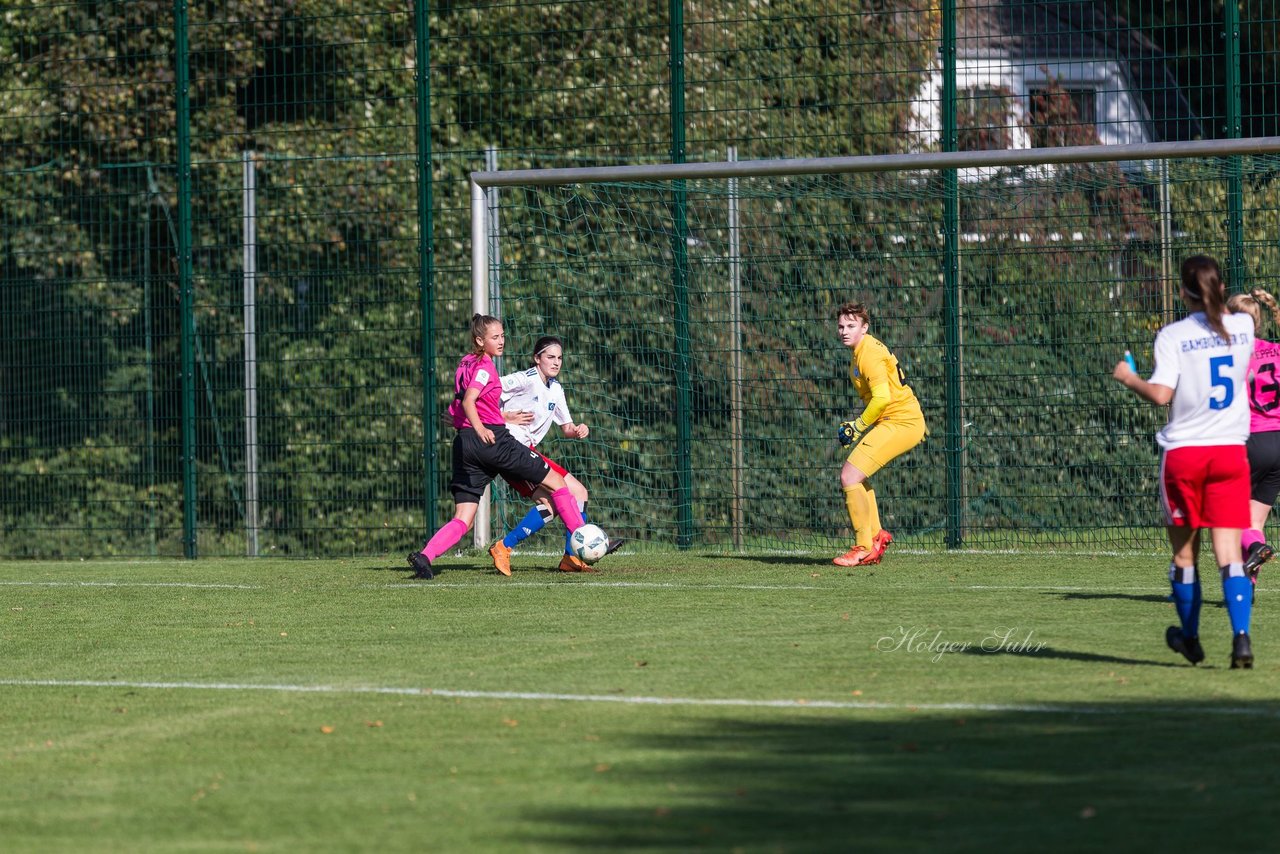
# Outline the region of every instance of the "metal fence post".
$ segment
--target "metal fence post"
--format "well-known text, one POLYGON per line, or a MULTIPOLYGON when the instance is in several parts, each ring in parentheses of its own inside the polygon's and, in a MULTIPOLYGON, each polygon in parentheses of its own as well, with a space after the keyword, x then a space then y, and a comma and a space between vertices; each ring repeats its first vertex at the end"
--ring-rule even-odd
POLYGON ((187 3, 183 0, 175 0, 175 78, 177 149, 177 199, 179 282, 181 325, 181 412, 183 503, 183 555, 189 559, 197 558, 197 519, 195 405, 196 384, 194 350, 195 328, 194 310, 191 205, 192 201, 188 35, 187 3))
MULTIPOLYGON (((944 259, 945 397, 946 519, 945 544, 952 548, 960 546, 963 540, 964 438, 963 432, 962 357, 959 240, 959 194, 957 169, 944 169, 944 259)), ((943 86, 942 93, 942 146, 945 153, 957 151, 956 88, 956 0, 946 0, 943 4, 942 33, 943 86)))
POLYGON ((437 451, 437 422, 434 359, 434 312, 433 197, 430 125, 431 116, 428 0, 414 0, 414 15, 416 59, 414 71, 416 101, 415 105, 419 291, 421 322, 421 348, 424 487, 423 491, 426 535, 430 535, 437 527, 436 500, 438 456, 437 451))
MULTIPOLYGON (((683 180, 677 180, 674 186, 672 197, 673 231, 672 235, 675 360, 677 434, 676 438, 677 510, 677 544, 681 549, 691 547, 693 540, 692 484, 692 405, 688 292, 688 252, 687 191, 683 180)), ((670 63, 671 163, 684 163, 686 157, 683 16, 683 0, 670 0, 670 63)))
MULTIPOLYGON (((1226 138, 1238 140, 1242 136, 1241 102, 1241 29, 1239 8, 1236 0, 1228 0, 1224 5, 1224 27, 1226 78, 1226 103, 1227 117, 1226 138)), ((1228 244, 1227 279, 1230 286, 1239 289, 1245 289, 1244 259, 1242 163, 1238 156, 1229 158, 1227 188, 1228 214, 1228 244)))
POLYGON ((245 515, 246 555, 253 558, 259 556, 259 519, 257 401, 256 311, 257 267, 256 167, 253 152, 247 150, 242 153, 242 189, 243 195, 242 226, 243 332, 245 388, 245 515))

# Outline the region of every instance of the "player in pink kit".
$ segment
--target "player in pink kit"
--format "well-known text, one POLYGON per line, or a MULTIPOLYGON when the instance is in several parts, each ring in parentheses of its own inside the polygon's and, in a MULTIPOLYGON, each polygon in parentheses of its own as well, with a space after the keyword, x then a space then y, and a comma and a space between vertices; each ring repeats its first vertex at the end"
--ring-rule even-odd
POLYGON ((473 351, 461 359, 455 377, 455 398, 449 409, 456 432, 452 447, 453 471, 450 487, 456 503, 455 516, 436 532, 421 550, 408 555, 408 561, 415 571, 415 578, 434 578, 433 562, 459 541, 470 530, 484 489, 495 476, 504 475, 536 483, 549 489, 551 505, 571 532, 583 524, 580 511, 562 476, 550 468, 546 460, 513 438, 504 423, 500 407, 502 387, 493 358, 502 354, 505 344, 502 322, 491 316, 475 314, 471 322, 473 351))
MULTIPOLYGON (((1250 436, 1246 446, 1251 470, 1251 523, 1242 536, 1246 572, 1256 587, 1260 567, 1274 556, 1275 550, 1265 540, 1263 529, 1280 489, 1280 379, 1277 375, 1277 368, 1280 363, 1280 344, 1256 337, 1247 375, 1250 410, 1250 436)), ((1261 327, 1261 307, 1267 308, 1276 327, 1280 330, 1280 308, 1271 294, 1255 288, 1249 295, 1237 294, 1229 299, 1227 305, 1232 312, 1244 312, 1253 318, 1256 329, 1261 327)))
POLYGON ((1242 561, 1241 532, 1250 525, 1249 501, 1250 473, 1244 444, 1249 436, 1249 411, 1244 380, 1254 345, 1254 322, 1247 314, 1225 313, 1225 286, 1216 260, 1199 254, 1186 259, 1181 266, 1181 296, 1191 315, 1161 328, 1154 344, 1155 369, 1149 380, 1142 380, 1123 358, 1114 368, 1113 377, 1140 397, 1158 405, 1170 405, 1169 421, 1156 437, 1161 449, 1161 498, 1172 555, 1169 573, 1174 602, 1181 624, 1166 629, 1166 645, 1195 665, 1206 657, 1199 639, 1199 617, 1202 595, 1196 564, 1200 528, 1211 528, 1212 547, 1221 575, 1226 608, 1233 632, 1231 668, 1252 668, 1253 655, 1249 633, 1253 590, 1242 561))

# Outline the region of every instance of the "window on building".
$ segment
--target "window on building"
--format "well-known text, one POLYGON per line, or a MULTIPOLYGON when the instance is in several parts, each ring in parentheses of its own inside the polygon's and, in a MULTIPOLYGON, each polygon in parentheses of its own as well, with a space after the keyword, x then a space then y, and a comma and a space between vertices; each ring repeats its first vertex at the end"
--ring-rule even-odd
POLYGON ((1097 143, 1097 91, 1091 87, 1068 87, 1052 84, 1042 88, 1034 88, 1029 91, 1029 111, 1032 143, 1036 146, 1055 146, 1097 143))
POLYGON ((1012 147, 1010 131, 1013 97, 1009 90, 998 87, 983 86, 966 89, 957 100, 957 148, 961 151, 1000 150, 1012 147))

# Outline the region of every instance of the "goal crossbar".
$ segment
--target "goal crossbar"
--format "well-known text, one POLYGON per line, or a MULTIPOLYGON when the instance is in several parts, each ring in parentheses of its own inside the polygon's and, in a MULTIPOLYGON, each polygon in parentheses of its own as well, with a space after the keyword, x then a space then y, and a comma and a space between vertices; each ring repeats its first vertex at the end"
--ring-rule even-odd
POLYGON ((856 173, 998 167, 1260 155, 1280 153, 1280 136, 1220 140, 1077 146, 950 152, 931 152, 823 158, 809 158, 640 165, 480 171, 471 172, 471 181, 480 188, 511 186, 551 186, 581 183, 656 181, 684 179, 765 177, 771 176, 856 173))

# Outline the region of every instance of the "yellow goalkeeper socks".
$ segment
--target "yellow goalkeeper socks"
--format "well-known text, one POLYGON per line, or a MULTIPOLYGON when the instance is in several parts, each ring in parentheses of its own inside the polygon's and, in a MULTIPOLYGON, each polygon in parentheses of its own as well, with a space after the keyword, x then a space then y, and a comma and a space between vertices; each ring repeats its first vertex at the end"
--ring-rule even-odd
POLYGON ((846 506, 855 535, 855 541, 856 545, 862 546, 869 551, 873 549, 873 536, 877 529, 872 527, 875 511, 874 499, 862 483, 843 488, 846 506))
POLYGON ((881 521, 878 512, 878 507, 875 492, 870 486, 867 480, 862 483, 867 494, 870 509, 869 522, 869 528, 872 538, 881 531, 881 521))

